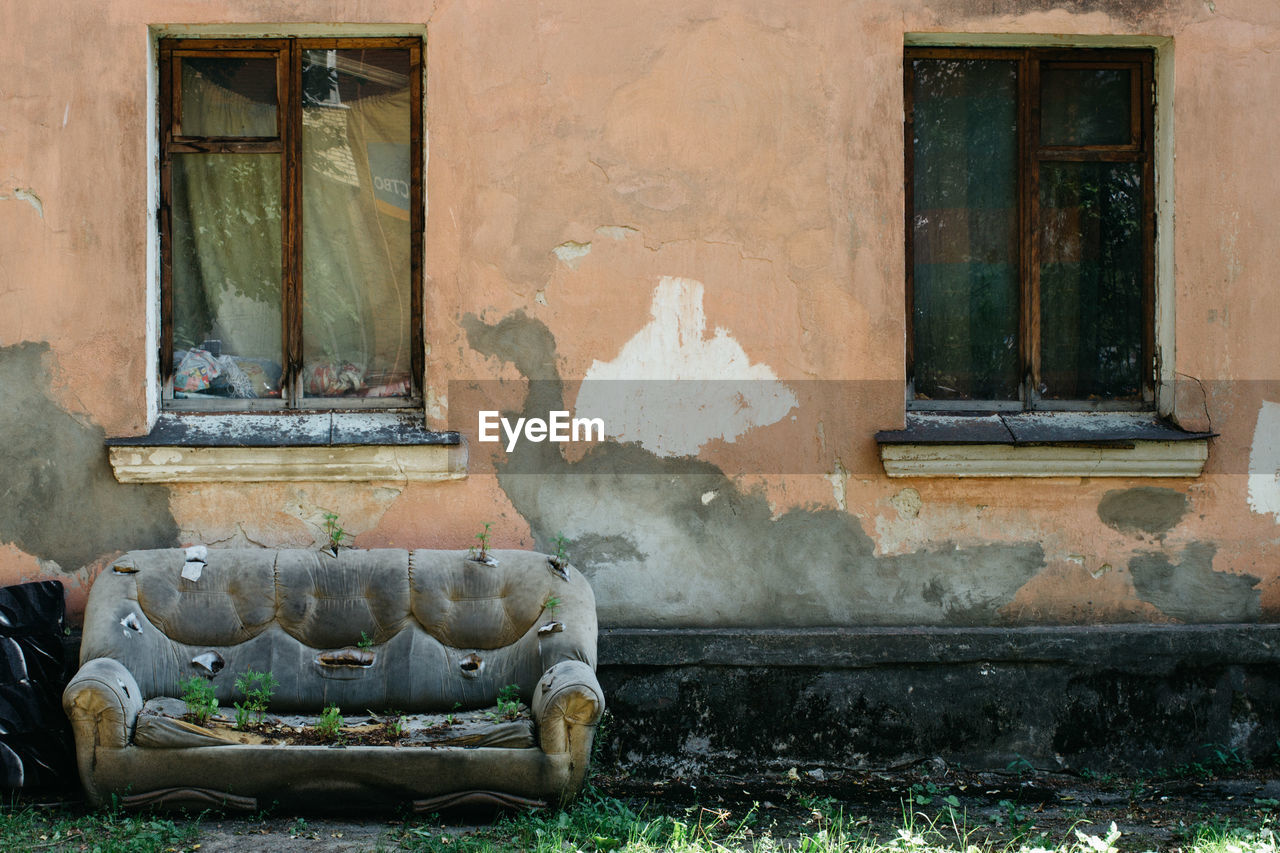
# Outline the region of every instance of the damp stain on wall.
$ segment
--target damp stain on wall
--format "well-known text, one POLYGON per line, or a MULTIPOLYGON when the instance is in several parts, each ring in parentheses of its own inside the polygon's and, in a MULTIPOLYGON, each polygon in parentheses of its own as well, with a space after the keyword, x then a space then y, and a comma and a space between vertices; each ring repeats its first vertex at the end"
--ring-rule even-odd
POLYGON ((63 409, 51 398, 50 351, 47 343, 24 343, 0 348, 0 390, 3 396, 0 418, 0 542, 10 542, 29 554, 57 564, 63 571, 72 572, 109 553, 136 548, 167 547, 178 544, 178 526, 170 512, 168 491, 160 486, 119 484, 113 477, 104 446, 105 431, 63 409))
MULTIPOLYGON (((744 491, 715 466, 698 458, 661 456, 636 443, 597 443, 579 459, 567 462, 557 444, 523 444, 496 465, 498 482, 545 549, 561 531, 567 537, 569 557, 592 579, 603 623, 641 625, 700 625, 991 624, 1019 589, 1045 565, 1042 547, 1034 542, 959 547, 949 540, 912 554, 879 557, 857 518, 840 510, 795 508, 776 517, 763 492, 744 491)), ((491 325, 470 314, 462 320, 472 349, 515 366, 530 382, 522 414, 537 418, 564 407, 564 386, 557 371, 555 339, 542 323, 518 311, 491 325)))

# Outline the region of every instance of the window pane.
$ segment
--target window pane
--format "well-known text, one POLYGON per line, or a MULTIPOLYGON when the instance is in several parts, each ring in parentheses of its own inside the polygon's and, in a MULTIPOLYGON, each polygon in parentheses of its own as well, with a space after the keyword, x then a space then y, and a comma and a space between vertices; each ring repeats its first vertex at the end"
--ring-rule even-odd
POLYGON ((1041 66, 1041 143, 1045 145, 1077 146, 1094 145, 1118 145, 1131 143, 1131 71, 1127 69, 1068 68, 1041 66))
POLYGON ((913 174, 914 386, 917 399, 1015 400, 1018 396, 1018 314, 1016 64, 1005 60, 913 60, 913 174))
POLYGON ((172 265, 175 396, 280 397, 281 353, 281 260, 280 160, 277 154, 178 154, 172 161, 172 265))
POLYGON ((181 59, 181 132, 183 136, 277 137, 276 63, 274 59, 185 57, 181 59))
POLYGON ((1141 165, 1133 163, 1043 163, 1040 172, 1041 395, 1056 399, 1092 399, 1139 396, 1141 379, 1143 253, 1141 165))
POLYGON ((406 50, 307 50, 303 58, 303 305, 304 394, 313 397, 405 397, 411 392, 410 140, 409 55, 406 50))

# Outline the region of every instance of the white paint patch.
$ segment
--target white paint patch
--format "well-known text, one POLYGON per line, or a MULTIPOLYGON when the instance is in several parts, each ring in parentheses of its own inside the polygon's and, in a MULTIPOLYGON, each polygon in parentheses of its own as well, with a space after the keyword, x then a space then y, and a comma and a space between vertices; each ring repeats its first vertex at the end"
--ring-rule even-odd
POLYGON ((701 496, 701 501, 703 505, 709 505, 718 495, 718 490, 711 490, 703 493, 701 496))
POLYGON ((161 448, 152 452, 148 458, 149 462, 154 465, 165 465, 180 462, 183 457, 182 453, 176 450, 165 448, 161 448))
POLYGON ((595 229, 595 234, 617 241, 625 240, 628 236, 638 233, 637 229, 627 226, 609 225, 611 226, 601 226, 595 229))
MULTIPOLYGON (((837 508, 842 511, 847 511, 847 491, 849 472, 840 459, 837 459, 834 471, 823 476, 832 484, 833 495, 837 508)), ((819 436, 825 452, 825 441, 822 435, 822 424, 819 422, 819 436)))
POLYGON ((572 269, 576 269, 582 258, 591 253, 591 242, 582 243, 567 241, 553 249, 553 254, 561 261, 572 269))
POLYGON ((65 128, 69 120, 69 116, 70 106, 69 101, 65 106, 64 110, 64 114, 61 127, 65 128))
POLYGON ((1272 513, 1280 524, 1280 403, 1264 401, 1259 413, 1252 440, 1248 472, 1248 503, 1253 512, 1259 514, 1272 513))
POLYGON ((43 204, 39 197, 32 191, 28 189, 18 188, 14 188, 11 194, 0 194, 0 200, 12 200, 23 201, 29 204, 38 214, 42 218, 44 217, 43 204))
POLYGON ((667 456, 694 455, 713 438, 731 442, 751 429, 780 421, 798 404, 794 394, 766 364, 752 363, 740 344, 720 327, 709 338, 703 304, 704 284, 687 278, 663 277, 655 290, 651 306, 651 321, 626 343, 613 361, 594 361, 586 373, 577 397, 576 415, 603 418, 610 435, 623 442, 637 442, 654 453, 667 456))

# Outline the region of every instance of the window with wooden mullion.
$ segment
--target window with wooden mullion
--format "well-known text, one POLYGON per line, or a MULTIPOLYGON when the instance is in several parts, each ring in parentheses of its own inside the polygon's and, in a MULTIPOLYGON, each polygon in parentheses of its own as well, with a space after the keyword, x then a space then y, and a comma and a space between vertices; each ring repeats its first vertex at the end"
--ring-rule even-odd
POLYGON ((164 40, 160 52, 162 327, 160 360, 167 408, 213 410, 395 407, 419 401, 422 364, 420 264, 422 217, 420 40, 408 39, 164 40))
POLYGON ((906 114, 908 363, 910 409, 1020 410, 1030 408, 1135 408, 1151 401, 1153 207, 1151 161, 1150 54, 1139 51, 908 48, 905 55, 906 114))

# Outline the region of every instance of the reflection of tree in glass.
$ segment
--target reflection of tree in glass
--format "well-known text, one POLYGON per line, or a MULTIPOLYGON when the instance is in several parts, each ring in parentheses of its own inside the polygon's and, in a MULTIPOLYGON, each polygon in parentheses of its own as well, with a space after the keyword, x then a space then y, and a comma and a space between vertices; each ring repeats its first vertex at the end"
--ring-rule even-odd
POLYGON ((1140 390, 1142 272, 1141 197, 1140 166, 1129 163, 1045 163, 1041 170, 1041 250, 1042 372, 1046 393, 1054 397, 1098 398, 1103 397, 1135 397, 1140 390))
POLYGON ((263 311, 279 318, 281 230, 279 154, 195 154, 175 156, 173 166, 173 250, 175 309, 175 347, 190 347, 205 339, 220 325, 219 317, 233 296, 263 304, 263 311))
POLYGON ((913 212, 915 392, 921 398, 1017 399, 1017 342, 1018 303, 1016 203, 1017 155, 1016 62, 1003 60, 923 59, 913 60, 913 212))

